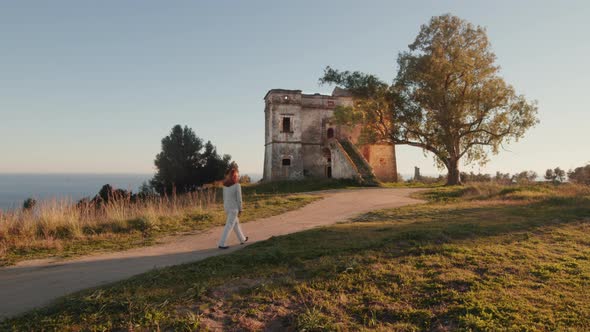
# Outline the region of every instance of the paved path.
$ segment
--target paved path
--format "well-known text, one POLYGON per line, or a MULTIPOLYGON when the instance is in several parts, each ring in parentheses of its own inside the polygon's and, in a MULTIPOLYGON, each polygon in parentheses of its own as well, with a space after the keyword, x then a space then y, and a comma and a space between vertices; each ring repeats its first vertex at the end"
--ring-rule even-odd
MULTIPOLYGON (((15 266, 0 268, 0 319, 18 314, 34 308, 49 304, 53 300, 64 295, 87 288, 98 286, 124 279, 150 270, 154 268, 180 264, 200 260, 208 257, 231 252, 244 247, 237 244, 235 236, 232 231, 229 243, 232 247, 228 250, 217 250, 217 242, 223 227, 216 227, 195 235, 179 236, 170 241, 155 246, 138 248, 125 251, 87 256, 68 260, 42 260, 23 262, 15 266)), ((325 197, 300 209, 276 216, 249 222, 242 225, 244 233, 249 236, 249 243, 266 240, 271 237, 292 233, 320 226, 330 225, 368 211, 417 203, 422 202, 408 197, 417 189, 386 189, 376 188, 339 191, 327 191, 319 194, 325 197)))

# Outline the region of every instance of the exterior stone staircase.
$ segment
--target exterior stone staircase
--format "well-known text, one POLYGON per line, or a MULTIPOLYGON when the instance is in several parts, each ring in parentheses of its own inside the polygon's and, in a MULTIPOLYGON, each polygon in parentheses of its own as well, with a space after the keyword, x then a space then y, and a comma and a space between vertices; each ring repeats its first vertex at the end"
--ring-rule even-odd
POLYGON ((355 167, 358 171, 360 176, 360 180, 365 184, 375 186, 379 185, 379 181, 375 175, 372 168, 366 160, 358 149, 349 139, 345 138, 338 139, 339 144, 350 159, 353 163, 355 167))

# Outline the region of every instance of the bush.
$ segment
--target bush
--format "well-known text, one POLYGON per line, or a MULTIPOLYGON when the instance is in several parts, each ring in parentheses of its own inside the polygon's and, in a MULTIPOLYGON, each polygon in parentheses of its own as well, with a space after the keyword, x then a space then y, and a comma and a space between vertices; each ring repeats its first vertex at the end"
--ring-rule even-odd
POLYGON ((23 209, 29 211, 33 209, 37 203, 37 201, 36 200, 32 198, 27 198, 23 203, 23 209))
POLYGON ((588 164, 588 165, 574 169, 573 172, 571 169, 568 173, 569 180, 576 183, 590 185, 590 164, 588 164))
POLYGON ((547 169, 545 173, 544 178, 549 181, 551 181, 555 183, 560 183, 564 181, 566 175, 565 171, 558 167, 554 169, 547 169))
POLYGON ((139 187, 139 191, 136 197, 140 200, 144 199, 143 200, 151 198, 155 198, 157 195, 157 193, 153 187, 147 182, 143 182, 141 186, 139 187))
POLYGON ((462 182, 466 183, 469 182, 490 182, 492 179, 491 175, 487 174, 478 173, 476 174, 472 172, 468 173, 465 172, 461 172, 461 178, 462 182))
POLYGON ((512 176, 512 182, 514 182, 518 184, 529 184, 535 182, 537 177, 538 176, 536 172, 532 171, 523 171, 521 172, 516 174, 512 176))
POLYGON ((158 230, 158 223, 157 219, 151 216, 141 216, 141 217, 134 219, 129 220, 128 223, 130 229, 140 231, 144 233, 147 233, 154 230, 158 230))
POLYGON ((506 173, 496 172, 496 174, 493 179, 493 181, 499 184, 503 184, 506 185, 511 183, 512 181, 512 179, 509 173, 506 173))
POLYGON ((251 183, 251 179, 249 175, 245 174, 247 175, 244 175, 240 176, 239 183, 242 184, 249 184, 251 183))
POLYGON ((401 173, 397 173, 397 180, 396 182, 400 183, 404 182, 404 179, 401 173))
POLYGON ((437 177, 425 176, 421 175, 418 179, 413 178, 409 180, 405 181, 408 183, 414 183, 433 184, 440 183, 445 181, 446 177, 442 175, 440 175, 437 177))

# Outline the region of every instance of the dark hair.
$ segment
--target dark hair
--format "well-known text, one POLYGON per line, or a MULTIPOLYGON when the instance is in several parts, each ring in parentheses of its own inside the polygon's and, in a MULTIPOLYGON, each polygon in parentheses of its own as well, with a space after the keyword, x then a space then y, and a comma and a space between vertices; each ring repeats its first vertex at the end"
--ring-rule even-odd
POLYGON ((235 175, 239 174, 238 173, 238 170, 235 168, 231 168, 227 173, 223 183, 224 186, 229 187, 239 182, 239 177, 235 175))

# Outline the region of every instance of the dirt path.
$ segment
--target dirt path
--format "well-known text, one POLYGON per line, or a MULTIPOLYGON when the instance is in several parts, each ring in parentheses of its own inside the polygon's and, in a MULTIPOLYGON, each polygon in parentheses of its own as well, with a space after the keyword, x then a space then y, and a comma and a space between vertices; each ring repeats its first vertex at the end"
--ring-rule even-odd
MULTIPOLYGON (((159 245, 132 249, 127 251, 87 256, 68 260, 42 260, 23 262, 15 266, 0 268, 0 319, 18 314, 37 307, 49 304, 52 300, 67 294, 87 288, 98 286, 124 279, 156 268, 196 261, 212 256, 228 253, 244 247, 239 245, 233 232, 230 237, 230 250, 217 250, 217 242, 223 227, 217 227, 195 235, 180 236, 159 245)), ((418 189, 385 189, 378 188, 325 192, 320 194, 325 197, 300 209, 276 216, 249 222, 243 225, 244 232, 250 239, 249 243, 266 240, 271 237, 292 233, 345 220, 361 213, 384 208, 396 207, 422 202, 408 197, 418 189)))

